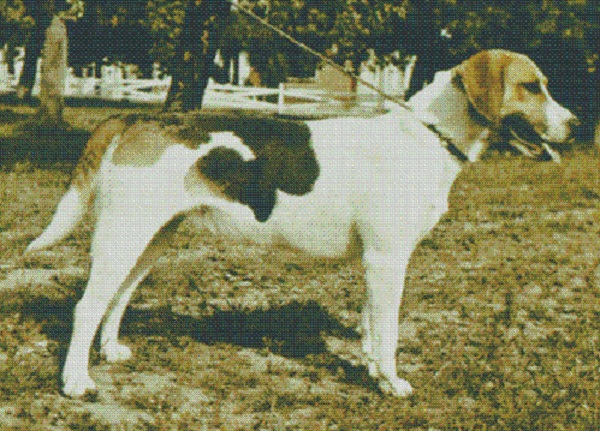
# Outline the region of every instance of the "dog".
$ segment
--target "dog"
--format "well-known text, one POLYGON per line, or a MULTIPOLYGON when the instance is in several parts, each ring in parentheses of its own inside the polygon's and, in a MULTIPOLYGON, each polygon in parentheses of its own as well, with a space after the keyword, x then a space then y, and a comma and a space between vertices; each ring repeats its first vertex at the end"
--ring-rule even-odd
POLYGON ((409 101, 411 108, 398 106, 374 118, 333 118, 303 122, 251 116, 196 115, 146 118, 140 115, 110 118, 95 129, 74 172, 72 182, 47 229, 26 248, 29 252, 53 245, 68 235, 92 205, 96 216, 91 252, 92 264, 87 289, 75 308, 73 332, 62 375, 64 395, 78 397, 96 389, 88 370, 91 344, 100 326, 101 351, 109 362, 130 359, 132 350, 118 341, 119 325, 132 294, 161 253, 187 211, 198 210, 202 221, 218 234, 251 239, 259 243, 280 243, 316 256, 335 258, 361 256, 366 273, 367 296, 362 319, 362 347, 370 374, 384 392, 404 397, 412 392, 411 384, 397 375, 396 353, 399 328, 399 313, 407 264, 414 248, 447 210, 449 190, 465 162, 477 160, 488 147, 491 134, 505 133, 514 147, 530 158, 559 160, 558 146, 569 143, 577 118, 549 96, 546 78, 527 56, 503 50, 482 51, 449 71, 438 72, 432 82, 409 101))

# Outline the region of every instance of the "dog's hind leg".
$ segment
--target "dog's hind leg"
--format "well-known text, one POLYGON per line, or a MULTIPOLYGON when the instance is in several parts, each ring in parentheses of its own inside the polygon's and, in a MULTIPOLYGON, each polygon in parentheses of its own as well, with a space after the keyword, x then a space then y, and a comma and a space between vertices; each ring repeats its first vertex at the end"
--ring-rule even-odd
POLYGON ((399 336, 399 310, 402 294, 406 269, 410 253, 390 253, 378 251, 372 248, 365 251, 363 258, 366 272, 367 294, 367 301, 363 309, 363 350, 367 356, 369 367, 369 375, 380 380, 380 388, 385 392, 393 393, 398 396, 406 396, 412 392, 412 386, 405 380, 398 378, 396 364, 396 353, 399 336))
POLYGON ((156 261, 164 252, 169 245, 171 239, 180 223, 185 218, 182 216, 178 216, 171 221, 156 234, 131 271, 121 286, 118 293, 110 306, 101 328, 101 352, 106 358, 107 362, 113 362, 130 359, 131 353, 130 348, 118 342, 119 328, 127 306, 136 288, 144 279, 156 261))
POLYGON ((123 361, 131 358, 132 354, 131 349, 118 341, 120 323, 130 300, 137 287, 146 277, 156 258, 148 259, 141 257, 142 262, 138 262, 124 282, 110 305, 101 327, 101 354, 105 357, 108 362, 114 362, 123 361))
POLYGON ((75 308, 72 337, 63 370, 62 378, 64 384, 63 391, 66 395, 74 397, 82 396, 88 391, 94 391, 96 387, 88 372, 90 348, 94 337, 105 313, 131 269, 135 266, 136 261, 141 252, 137 253, 124 247, 125 244, 112 244, 113 256, 95 256, 93 261, 89 280, 83 296, 75 308))
MULTIPOLYGON (((84 395, 88 391, 95 391, 95 385, 88 372, 90 348, 96 332, 106 312, 115 304, 117 313, 124 306, 119 299, 128 299, 127 288, 138 282, 145 271, 143 265, 136 270, 146 248, 162 225, 161 220, 169 220, 173 214, 159 216, 154 211, 140 211, 137 215, 123 204, 120 211, 113 209, 99 215, 92 247, 93 259, 89 281, 84 294, 75 309, 73 332, 63 371, 64 395, 75 397, 84 395), (147 215, 142 221, 139 214, 147 215)), ((109 324, 113 326, 118 314, 110 313, 113 317, 109 324)))

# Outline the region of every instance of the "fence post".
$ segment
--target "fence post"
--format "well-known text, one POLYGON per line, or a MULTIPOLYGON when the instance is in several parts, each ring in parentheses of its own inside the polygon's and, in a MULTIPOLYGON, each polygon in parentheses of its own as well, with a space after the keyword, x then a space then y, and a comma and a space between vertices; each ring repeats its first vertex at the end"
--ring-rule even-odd
POLYGON ((409 89, 412 76, 417 60, 418 62, 418 58, 416 55, 412 55, 409 61, 406 65, 404 69, 403 86, 403 93, 402 98, 404 101, 405 96, 409 89))
POLYGON ((285 84, 280 82, 279 86, 278 97, 277 114, 280 115, 283 113, 285 104, 285 84))
MULTIPOLYGON (((379 64, 377 68, 378 74, 378 88, 381 90, 386 91, 385 86, 384 88, 385 82, 385 69, 380 65, 379 64)), ((386 101, 385 97, 383 95, 379 94, 377 96, 378 100, 377 105, 377 109, 381 111, 385 109, 386 101)))

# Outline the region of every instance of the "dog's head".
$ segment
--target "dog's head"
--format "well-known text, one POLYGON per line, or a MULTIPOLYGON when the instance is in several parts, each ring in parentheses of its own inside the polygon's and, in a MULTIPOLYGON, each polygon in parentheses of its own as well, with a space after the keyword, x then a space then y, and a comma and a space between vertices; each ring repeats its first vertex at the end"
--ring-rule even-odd
POLYGON ((547 88, 547 79, 533 61, 524 55, 504 50, 489 50, 478 53, 456 67, 455 74, 462 84, 470 102, 475 111, 489 122, 492 129, 499 133, 506 133, 510 144, 527 156, 540 159, 560 160, 557 147, 571 142, 574 128, 580 121, 568 110, 553 100, 547 88))

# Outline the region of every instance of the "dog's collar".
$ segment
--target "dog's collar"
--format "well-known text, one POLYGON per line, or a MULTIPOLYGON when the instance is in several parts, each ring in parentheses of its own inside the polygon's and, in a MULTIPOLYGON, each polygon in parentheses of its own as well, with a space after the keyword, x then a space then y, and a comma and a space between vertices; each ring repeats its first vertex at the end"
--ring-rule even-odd
POLYGON ((432 124, 424 124, 427 128, 437 135, 442 145, 459 163, 463 164, 469 162, 469 158, 453 143, 451 139, 445 136, 432 124))

